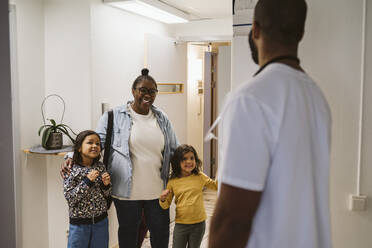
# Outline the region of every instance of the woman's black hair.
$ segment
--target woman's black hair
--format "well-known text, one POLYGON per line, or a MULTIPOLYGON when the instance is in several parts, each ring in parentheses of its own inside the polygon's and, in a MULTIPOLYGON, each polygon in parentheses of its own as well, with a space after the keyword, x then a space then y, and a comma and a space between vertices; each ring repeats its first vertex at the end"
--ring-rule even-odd
POLYGON ((202 162, 199 158, 195 149, 190 145, 183 144, 178 147, 175 151, 171 159, 171 164, 172 170, 170 178, 179 178, 182 176, 181 163, 184 159, 184 155, 189 152, 192 152, 194 155, 196 166, 192 172, 192 173, 196 175, 200 173, 202 162))
MULTIPOLYGON (((96 132, 95 132, 91 130, 87 130, 80 132, 77 136, 75 140, 73 150, 74 148, 74 152, 72 160, 73 164, 77 164, 81 165, 83 161, 82 160, 81 154, 79 151, 79 150, 81 147, 85 138, 90 135, 97 135, 97 136, 101 142, 100 137, 96 132)), ((99 156, 93 159, 93 163, 95 163, 99 161, 101 157, 100 153, 99 156)))
POLYGON ((143 68, 141 71, 141 75, 136 78, 132 85, 132 89, 136 89, 138 83, 139 83, 146 80, 152 82, 154 85, 156 89, 157 87, 157 86, 156 82, 153 77, 147 74, 149 74, 149 70, 147 68, 143 68))

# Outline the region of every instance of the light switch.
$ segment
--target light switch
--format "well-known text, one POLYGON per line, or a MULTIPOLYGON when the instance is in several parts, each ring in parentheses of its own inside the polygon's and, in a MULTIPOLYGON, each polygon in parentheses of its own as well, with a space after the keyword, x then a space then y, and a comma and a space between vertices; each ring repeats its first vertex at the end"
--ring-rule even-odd
POLYGON ((367 196, 363 195, 350 195, 349 198, 349 210, 354 211, 365 211, 366 207, 367 196))
POLYGON ((105 112, 110 110, 110 104, 108 103, 101 103, 101 108, 102 114, 105 113, 105 112))

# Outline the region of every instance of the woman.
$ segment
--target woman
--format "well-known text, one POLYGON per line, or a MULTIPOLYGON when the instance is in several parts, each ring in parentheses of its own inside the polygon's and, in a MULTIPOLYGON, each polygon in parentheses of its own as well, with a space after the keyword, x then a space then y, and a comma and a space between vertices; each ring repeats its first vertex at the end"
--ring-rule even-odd
MULTIPOLYGON (((114 116, 112 141, 108 166, 108 170, 111 175, 113 201, 115 205, 119 225, 118 236, 120 247, 133 248, 138 248, 138 232, 143 211, 150 236, 151 248, 167 248, 169 239, 169 210, 163 210, 158 203, 160 194, 166 186, 169 174, 170 157, 179 144, 171 124, 166 115, 153 105, 157 92, 157 85, 154 79, 148 75, 148 69, 143 69, 141 75, 137 77, 132 86, 132 92, 134 100, 113 109, 114 116)), ((101 138, 103 148, 106 137, 107 120, 108 116, 106 111, 99 121, 96 131, 101 138)))

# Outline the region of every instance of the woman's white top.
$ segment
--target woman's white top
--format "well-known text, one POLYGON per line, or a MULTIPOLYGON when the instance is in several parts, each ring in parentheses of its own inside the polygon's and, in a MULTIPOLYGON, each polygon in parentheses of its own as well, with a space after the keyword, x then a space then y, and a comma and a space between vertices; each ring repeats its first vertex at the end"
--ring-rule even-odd
POLYGON ((147 115, 143 115, 136 113, 130 106, 130 111, 133 123, 129 140, 130 154, 133 167, 132 178, 133 176, 132 192, 129 200, 149 200, 158 199, 163 189, 163 182, 160 176, 160 171, 163 157, 162 152, 164 148, 164 136, 151 109, 147 115))

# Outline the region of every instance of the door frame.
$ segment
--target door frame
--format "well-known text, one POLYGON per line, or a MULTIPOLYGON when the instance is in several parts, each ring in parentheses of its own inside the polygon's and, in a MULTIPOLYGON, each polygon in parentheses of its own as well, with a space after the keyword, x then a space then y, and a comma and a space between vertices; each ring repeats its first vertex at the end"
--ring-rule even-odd
MULTIPOLYGON (((212 89, 208 91, 206 81, 210 79, 206 75, 206 69, 204 69, 210 65, 206 65, 206 60, 204 57, 203 87, 202 85, 203 91, 203 107, 202 105, 203 113, 203 138, 217 117, 218 113, 218 97, 217 90, 218 92, 217 81, 217 69, 218 54, 213 49, 213 44, 217 47, 221 45, 225 45, 232 46, 232 36, 215 36, 213 37, 191 36, 189 37, 180 37, 180 42, 187 42, 192 44, 201 45, 201 44, 208 45, 211 47, 209 50, 215 56, 214 67, 214 78, 210 77, 212 89), (208 103, 208 99, 206 99, 206 94, 210 94, 211 96, 210 112, 205 108, 208 103)), ((202 156, 203 164, 203 172, 209 176, 215 178, 217 174, 218 162, 218 144, 216 140, 213 140, 205 144, 204 138, 201 146, 203 150, 198 152, 204 155, 202 156)), ((213 132, 216 136, 218 131, 216 128, 213 132)), ((230 82, 231 84, 231 77, 230 82)))

